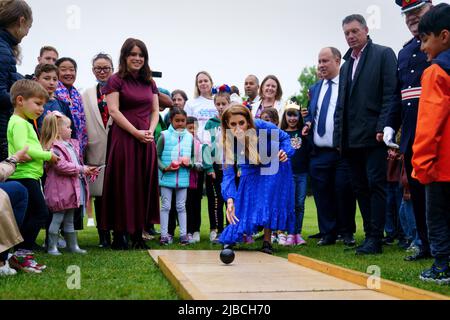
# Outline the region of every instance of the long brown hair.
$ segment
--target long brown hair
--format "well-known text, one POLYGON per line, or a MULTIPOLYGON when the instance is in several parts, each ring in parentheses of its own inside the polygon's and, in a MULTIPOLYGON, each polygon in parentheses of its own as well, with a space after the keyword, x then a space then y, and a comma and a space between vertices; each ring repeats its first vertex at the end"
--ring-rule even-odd
POLYGON ((275 75, 268 75, 263 81, 261 84, 259 94, 262 99, 264 99, 264 96, 263 91, 265 83, 269 80, 272 80, 276 82, 277 86, 277 90, 275 98, 276 101, 280 101, 283 95, 283 92, 280 81, 279 80, 275 75))
MULTIPOLYGON (((32 15, 32 11, 29 5, 25 1, 21 0, 2 0, 0 3, 0 29, 5 29, 15 25, 19 23, 21 17, 24 17, 27 22, 33 19, 32 15)), ((20 47, 21 46, 17 45, 12 47, 16 59, 20 64, 21 58, 21 52, 20 47)))
POLYGON ((139 79, 147 84, 151 84, 153 79, 152 78, 152 72, 149 65, 149 56, 147 48, 144 42, 140 40, 132 38, 128 38, 124 43, 122 47, 119 62, 119 69, 118 73, 119 77, 123 79, 132 74, 128 71, 127 63, 127 59, 130 55, 133 48, 137 46, 141 50, 144 57, 144 65, 139 71, 139 79))
POLYGON ((223 150, 225 155, 226 165, 231 165, 235 163, 234 144, 235 138, 230 129, 231 129, 228 123, 230 118, 233 116, 240 115, 244 117, 248 124, 248 129, 245 138, 245 157, 249 160, 250 164, 254 164, 258 165, 261 164, 260 158, 258 152, 258 138, 256 132, 256 126, 249 109, 242 105, 236 104, 224 111, 221 124, 222 128, 223 150))

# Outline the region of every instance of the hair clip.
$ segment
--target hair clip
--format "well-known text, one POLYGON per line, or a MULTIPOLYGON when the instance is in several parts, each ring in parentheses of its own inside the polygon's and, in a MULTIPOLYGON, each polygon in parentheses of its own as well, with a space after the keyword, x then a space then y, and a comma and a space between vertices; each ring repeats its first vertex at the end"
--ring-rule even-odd
POLYGON ((224 85, 217 87, 213 87, 212 90, 212 94, 215 95, 219 93, 231 93, 231 87, 225 84, 224 85))

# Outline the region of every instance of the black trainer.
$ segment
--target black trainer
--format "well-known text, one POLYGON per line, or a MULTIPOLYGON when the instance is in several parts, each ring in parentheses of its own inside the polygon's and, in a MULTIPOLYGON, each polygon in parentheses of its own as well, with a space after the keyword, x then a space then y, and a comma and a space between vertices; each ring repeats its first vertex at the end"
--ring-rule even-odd
POLYGON ((262 246, 261 252, 262 252, 269 255, 273 255, 273 248, 270 242, 266 241, 263 242, 263 248, 262 246))
POLYGON ((435 263, 430 269, 426 270, 420 275, 420 279, 423 281, 428 282, 432 282, 441 285, 447 284, 446 285, 450 284, 450 267, 448 264, 442 267, 438 267, 435 263))
POLYGON ((368 255, 381 254, 382 252, 382 246, 381 241, 374 238, 368 238, 366 242, 361 247, 357 248, 356 253, 356 255, 368 255))

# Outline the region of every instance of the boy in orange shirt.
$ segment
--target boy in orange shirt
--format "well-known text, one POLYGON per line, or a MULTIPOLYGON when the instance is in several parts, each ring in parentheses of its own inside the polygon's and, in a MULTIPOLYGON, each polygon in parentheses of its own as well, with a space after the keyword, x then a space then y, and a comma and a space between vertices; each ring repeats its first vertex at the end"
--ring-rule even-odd
POLYGON ((435 261, 432 267, 421 274, 420 280, 442 284, 450 284, 450 168, 450 16, 450 5, 443 3, 432 9, 422 17, 419 26, 419 31, 422 42, 422 49, 428 56, 429 60, 433 63, 424 73, 422 79, 422 94, 420 100, 415 142, 413 147, 414 155, 412 161, 414 169, 413 176, 426 186, 426 211, 431 251, 435 261))

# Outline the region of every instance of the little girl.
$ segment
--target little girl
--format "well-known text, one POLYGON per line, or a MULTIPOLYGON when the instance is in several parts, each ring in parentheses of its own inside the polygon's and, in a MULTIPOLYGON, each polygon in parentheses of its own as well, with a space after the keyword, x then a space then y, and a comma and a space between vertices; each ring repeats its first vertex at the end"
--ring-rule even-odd
POLYGON ((187 114, 184 110, 177 108, 173 108, 170 113, 170 117, 171 125, 168 130, 162 132, 157 144, 158 158, 158 165, 160 170, 161 204, 160 218, 161 224, 161 234, 160 245, 170 245, 173 241, 173 236, 168 233, 169 213, 171 208, 172 196, 174 191, 176 194, 176 205, 180 230, 180 245, 189 245, 189 240, 187 236, 186 205, 187 190, 189 186, 189 180, 191 159, 193 144, 193 137, 186 129, 187 114))
POLYGON ((187 193, 186 205, 187 219, 187 228, 189 243, 192 244, 199 243, 201 240, 200 236, 201 218, 201 205, 203 194, 203 190, 205 171, 212 172, 214 168, 208 163, 212 162, 203 159, 203 155, 208 155, 207 149, 207 145, 202 145, 197 135, 198 129, 198 120, 194 117, 187 117, 187 129, 193 137, 194 142, 194 165, 190 172, 190 184, 187 193))
MULTIPOLYGON (((302 138, 303 118, 302 118, 299 105, 293 104, 287 104, 282 118, 281 127, 291 138, 291 145, 295 152, 295 153, 291 160, 294 181, 295 193, 295 227, 294 234, 289 234, 284 245, 288 246, 297 245, 305 245, 306 243, 301 234, 303 225, 305 202, 307 191, 307 184, 309 160, 309 152, 310 152, 307 140, 302 138)), ((279 235, 279 243, 283 245, 283 241, 280 241, 281 235, 279 235)))
POLYGON ((211 146, 208 150, 211 157, 210 165, 212 170, 207 171, 206 180, 206 189, 208 201, 208 208, 210 224, 210 241, 213 243, 217 243, 221 233, 223 232, 224 226, 224 209, 225 203, 221 191, 221 185, 223 178, 223 171, 222 164, 223 162, 218 153, 220 149, 219 145, 221 140, 221 118, 226 109, 230 108, 231 100, 228 86, 224 85, 217 89, 218 91, 214 97, 214 103, 218 112, 218 116, 210 119, 205 126, 205 131, 210 133, 211 141, 211 146))
POLYGON ((278 111, 274 108, 267 108, 261 112, 261 120, 272 123, 277 126, 279 126, 279 116, 278 111))
POLYGON ((44 190, 47 205, 53 214, 52 221, 49 228, 47 253, 51 255, 57 256, 61 255, 57 247, 59 231, 62 223, 64 226, 64 236, 66 240, 68 251, 73 253, 86 254, 87 252, 79 248, 77 240, 77 235, 74 228, 74 214, 75 210, 80 208, 84 210, 89 195, 86 176, 94 177, 98 175, 98 170, 92 167, 84 166, 80 154, 79 144, 77 140, 71 139, 72 132, 70 119, 59 112, 55 111, 50 113, 44 118, 41 135, 41 144, 45 150, 51 150, 61 158, 59 162, 46 168, 47 177, 44 190))

